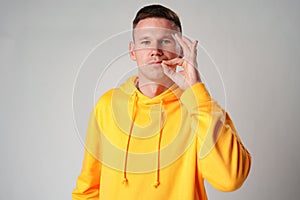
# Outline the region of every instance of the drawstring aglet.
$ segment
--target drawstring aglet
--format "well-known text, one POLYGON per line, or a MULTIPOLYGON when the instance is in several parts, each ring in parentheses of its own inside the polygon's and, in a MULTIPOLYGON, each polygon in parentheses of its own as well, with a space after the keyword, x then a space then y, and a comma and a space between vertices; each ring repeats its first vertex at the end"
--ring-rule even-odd
POLYGON ((158 182, 157 180, 154 185, 155 188, 157 188, 160 184, 159 180, 158 182))
POLYGON ((128 184, 128 179, 127 178, 123 178, 122 184, 123 183, 124 184, 128 184))

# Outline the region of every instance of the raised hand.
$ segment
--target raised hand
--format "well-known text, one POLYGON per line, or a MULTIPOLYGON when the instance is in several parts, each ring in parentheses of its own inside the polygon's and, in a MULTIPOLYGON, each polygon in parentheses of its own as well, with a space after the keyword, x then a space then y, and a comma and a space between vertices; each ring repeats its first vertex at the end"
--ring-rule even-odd
POLYGON ((177 84, 181 89, 185 90, 191 86, 201 81, 199 73, 197 69, 198 68, 197 61, 197 46, 198 42, 197 40, 193 42, 189 39, 186 37, 175 34, 175 38, 178 42, 182 49, 183 57, 182 56, 169 60, 165 60, 162 62, 162 66, 165 74, 177 84), (177 67, 175 66, 180 66, 184 69, 178 72, 174 71, 174 67, 177 67))

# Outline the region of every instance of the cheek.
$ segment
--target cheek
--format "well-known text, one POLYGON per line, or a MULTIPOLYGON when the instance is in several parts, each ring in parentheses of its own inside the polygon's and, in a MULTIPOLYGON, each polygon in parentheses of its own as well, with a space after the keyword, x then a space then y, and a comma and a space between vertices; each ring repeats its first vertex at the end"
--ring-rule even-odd
POLYGON ((149 52, 150 51, 144 50, 137 50, 136 49, 135 54, 136 61, 142 61, 147 59, 149 52))
POLYGON ((142 55, 139 53, 135 53, 135 59, 134 60, 138 66, 140 66, 144 64, 145 62, 142 55))

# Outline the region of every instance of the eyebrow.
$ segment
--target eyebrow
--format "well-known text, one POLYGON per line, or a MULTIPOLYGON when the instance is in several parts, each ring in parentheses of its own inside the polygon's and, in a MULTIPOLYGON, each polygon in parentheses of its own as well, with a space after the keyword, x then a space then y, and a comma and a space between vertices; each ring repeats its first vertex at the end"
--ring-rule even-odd
POLYGON ((141 40, 150 39, 150 37, 148 36, 143 36, 139 38, 136 39, 141 40))

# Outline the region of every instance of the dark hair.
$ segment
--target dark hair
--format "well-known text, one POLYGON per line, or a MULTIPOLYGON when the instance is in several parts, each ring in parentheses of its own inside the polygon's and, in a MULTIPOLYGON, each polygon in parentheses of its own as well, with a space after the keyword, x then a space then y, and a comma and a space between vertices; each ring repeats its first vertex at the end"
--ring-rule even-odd
POLYGON ((160 18, 164 18, 169 20, 173 22, 179 29, 181 33, 182 31, 182 29, 180 20, 177 14, 173 11, 172 10, 161 5, 149 5, 140 9, 137 13, 133 21, 133 29, 135 28, 139 21, 148 18, 153 18, 151 17, 160 18))

